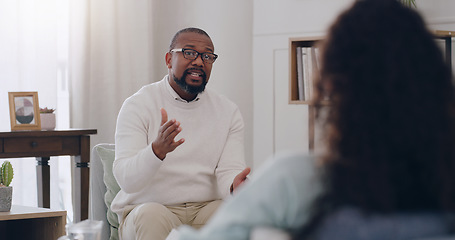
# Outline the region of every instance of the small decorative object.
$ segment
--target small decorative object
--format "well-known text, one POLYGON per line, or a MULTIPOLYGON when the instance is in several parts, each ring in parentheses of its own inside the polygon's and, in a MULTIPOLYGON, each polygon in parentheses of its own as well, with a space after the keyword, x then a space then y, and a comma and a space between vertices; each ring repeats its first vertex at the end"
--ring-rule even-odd
POLYGON ((40 108, 41 130, 54 130, 56 126, 56 116, 54 113, 55 109, 44 107, 46 108, 40 108))
POLYGON ((13 167, 9 161, 4 161, 0 168, 0 212, 5 212, 10 211, 11 207, 12 197, 12 190, 13 192, 12 186, 9 186, 12 180, 14 175, 13 171, 13 167))
POLYGON ((9 99, 10 119, 12 131, 21 130, 40 130, 41 128, 39 109, 38 96, 38 92, 8 92, 9 99))

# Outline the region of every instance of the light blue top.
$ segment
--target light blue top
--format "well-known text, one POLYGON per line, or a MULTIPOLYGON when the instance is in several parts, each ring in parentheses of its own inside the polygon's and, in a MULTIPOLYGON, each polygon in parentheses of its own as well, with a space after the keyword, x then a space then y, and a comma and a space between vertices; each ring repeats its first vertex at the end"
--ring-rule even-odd
POLYGON ((238 240, 249 239, 250 231, 254 228, 260 226, 264 226, 277 228, 289 231, 295 230, 302 226, 308 219, 309 206, 320 191, 321 187, 314 165, 314 157, 302 154, 288 154, 269 159, 264 166, 260 168, 246 184, 235 193, 235 197, 227 199, 210 221, 201 230, 196 230, 188 226, 183 226, 178 229, 179 233, 179 240, 211 240, 215 239, 238 240))
MULTIPOLYGON (((231 198, 226 201, 208 223, 201 230, 196 230, 188 226, 182 226, 167 240, 245 240, 249 239, 251 230, 257 227, 270 227, 292 232, 297 230, 308 221, 310 207, 316 196, 320 193, 322 188, 318 171, 315 166, 315 157, 309 155, 297 154, 292 155, 288 154, 268 160, 240 190, 231 198)), ((455 240, 455 236, 448 235, 450 228, 448 220, 449 215, 443 213, 425 212, 365 215, 357 209, 346 207, 335 212, 324 220, 320 227, 316 230, 312 239, 326 240, 339 239, 355 240, 360 239, 410 239, 431 240, 427 237, 441 237, 432 239, 446 239, 455 240)))

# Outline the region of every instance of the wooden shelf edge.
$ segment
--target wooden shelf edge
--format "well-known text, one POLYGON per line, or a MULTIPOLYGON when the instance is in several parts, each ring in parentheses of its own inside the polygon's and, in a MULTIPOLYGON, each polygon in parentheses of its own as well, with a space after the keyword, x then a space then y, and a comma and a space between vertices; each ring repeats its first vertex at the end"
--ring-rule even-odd
POLYGON ((309 41, 317 41, 325 39, 325 36, 320 35, 320 36, 298 37, 293 37, 289 38, 289 42, 291 43, 292 42, 309 41))
POLYGON ((6 212, 0 212, 0 221, 10 220, 25 219, 43 218, 52 217, 62 217, 66 218, 67 212, 64 210, 55 210, 44 208, 31 207, 25 206, 13 205, 10 211, 6 212))
POLYGON ((298 105, 311 105, 311 102, 309 101, 293 100, 289 100, 289 104, 298 105))
POLYGON ((437 37, 455 37, 455 31, 438 30, 433 30, 432 33, 437 37))

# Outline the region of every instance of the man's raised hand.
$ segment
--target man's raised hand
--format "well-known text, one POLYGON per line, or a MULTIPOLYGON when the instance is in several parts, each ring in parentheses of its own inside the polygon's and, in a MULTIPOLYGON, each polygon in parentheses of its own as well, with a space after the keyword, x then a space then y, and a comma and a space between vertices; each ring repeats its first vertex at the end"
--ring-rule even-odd
POLYGON ((152 143, 152 149, 155 154, 158 158, 162 160, 166 157, 167 153, 171 152, 185 141, 183 138, 175 142, 176 135, 181 132, 180 122, 179 122, 174 119, 168 120, 168 116, 166 110, 163 108, 161 108, 161 122, 158 134, 156 139, 152 143))

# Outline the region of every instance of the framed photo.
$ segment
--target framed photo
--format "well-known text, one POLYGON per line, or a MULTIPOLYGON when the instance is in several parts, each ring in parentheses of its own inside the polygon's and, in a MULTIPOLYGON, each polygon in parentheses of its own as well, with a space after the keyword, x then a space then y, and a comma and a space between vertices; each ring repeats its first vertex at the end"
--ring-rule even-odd
POLYGON ((23 130, 40 130, 41 128, 39 107, 38 98, 38 92, 8 92, 9 102, 10 115, 11 129, 12 131, 23 130))

